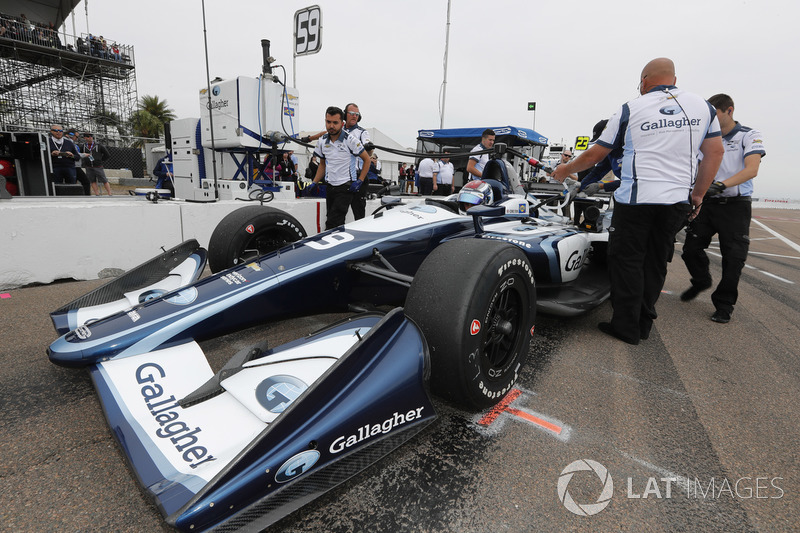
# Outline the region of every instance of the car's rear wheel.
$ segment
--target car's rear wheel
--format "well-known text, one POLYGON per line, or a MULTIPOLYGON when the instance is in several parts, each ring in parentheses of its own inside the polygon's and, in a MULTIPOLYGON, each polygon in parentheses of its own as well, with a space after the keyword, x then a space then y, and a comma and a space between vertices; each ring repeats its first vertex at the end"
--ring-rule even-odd
POLYGON ((535 320, 536 295, 532 269, 523 251, 513 245, 481 239, 458 239, 439 246, 426 258, 415 276, 406 301, 405 313, 422 328, 429 346, 431 358, 431 387, 435 393, 464 407, 481 409, 494 405, 512 388, 527 357, 535 320))
POLYGON ((208 253, 208 264, 213 273, 251 261, 256 258, 307 236, 302 224, 294 217, 283 211, 275 208, 262 206, 246 206, 230 213, 219 222, 211 236, 208 253))

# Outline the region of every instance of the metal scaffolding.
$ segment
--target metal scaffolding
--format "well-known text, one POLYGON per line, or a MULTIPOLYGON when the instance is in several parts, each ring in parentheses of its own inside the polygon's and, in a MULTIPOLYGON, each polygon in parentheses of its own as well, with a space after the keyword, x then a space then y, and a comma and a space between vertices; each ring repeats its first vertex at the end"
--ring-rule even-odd
POLYGON ((115 55, 100 48, 90 47, 90 35, 77 37, 61 34, 66 39, 56 45, 31 39, 9 38, 0 37, 0 131, 46 131, 54 123, 84 131, 96 132, 109 144, 126 144, 124 126, 137 107, 138 102, 133 47, 113 44, 120 51, 115 55))

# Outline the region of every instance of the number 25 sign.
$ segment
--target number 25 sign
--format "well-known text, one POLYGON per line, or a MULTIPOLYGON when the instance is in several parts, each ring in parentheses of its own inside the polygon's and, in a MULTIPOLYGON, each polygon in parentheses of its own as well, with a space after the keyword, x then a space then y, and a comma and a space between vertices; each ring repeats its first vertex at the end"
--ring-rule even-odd
POLYGON ((307 55, 319 52, 321 48, 321 35, 322 31, 321 10, 319 6, 315 5, 296 11, 294 18, 294 30, 295 56, 307 55))

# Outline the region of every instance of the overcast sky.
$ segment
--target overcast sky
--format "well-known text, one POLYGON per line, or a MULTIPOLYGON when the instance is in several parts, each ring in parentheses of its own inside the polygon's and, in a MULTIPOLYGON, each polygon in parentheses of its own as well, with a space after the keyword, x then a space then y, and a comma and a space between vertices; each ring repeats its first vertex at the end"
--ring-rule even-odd
MULTIPOLYGON (((635 97, 641 69, 652 58, 665 56, 675 60, 678 87, 707 97, 723 91, 735 99, 737 121, 762 131, 767 151, 756 185, 756 196, 800 198, 798 168, 789 162, 798 145, 789 127, 797 125, 796 98, 800 43, 796 30, 800 6, 797 0, 748 0, 596 1, 452 0, 444 127, 515 126, 534 128, 552 141, 573 145, 576 136, 589 135, 596 121, 610 116, 622 103, 635 97), (527 111, 529 100, 537 103, 536 113, 527 111)), ((326 106, 357 102, 364 117, 361 126, 378 128, 405 146, 415 146, 418 129, 438 128, 447 14, 447 0, 408 0, 389 2, 378 0, 320 0, 323 28, 321 53, 297 58, 297 87, 300 92, 300 130, 322 130, 326 106)), ((134 2, 90 0, 88 21, 91 32, 134 46, 139 96, 156 95, 166 100, 180 118, 200 117, 199 91, 206 83, 201 0, 138 0, 134 2)), ((272 55, 286 68, 288 85, 292 84, 293 19, 295 11, 315 4, 311 1, 205 0, 210 77, 258 76, 261 70, 261 38, 270 39, 272 55)), ((84 2, 77 5, 75 21, 78 34, 87 30, 84 2)))

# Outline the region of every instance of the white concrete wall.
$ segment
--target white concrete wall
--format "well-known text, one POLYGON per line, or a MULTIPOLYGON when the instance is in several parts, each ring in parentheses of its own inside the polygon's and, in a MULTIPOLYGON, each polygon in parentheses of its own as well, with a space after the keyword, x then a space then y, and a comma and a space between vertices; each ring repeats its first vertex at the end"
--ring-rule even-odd
MULTIPOLYGON (((159 253, 188 239, 195 238, 203 247, 207 247, 212 233, 218 222, 231 211, 257 202, 227 201, 212 203, 191 203, 175 201, 161 201, 155 204, 140 197, 84 197, 16 198, 0 202, 0 289, 8 289, 35 283, 49 283, 58 279, 88 280, 106 276, 116 270, 128 270, 146 261, 159 253)), ((324 200, 303 199, 271 202, 267 205, 289 212, 299 220, 310 236, 324 228, 326 212, 324 200)), ((379 206, 379 200, 370 200, 367 207, 368 214, 379 206)), ((353 220, 350 212, 347 221, 353 220)))

